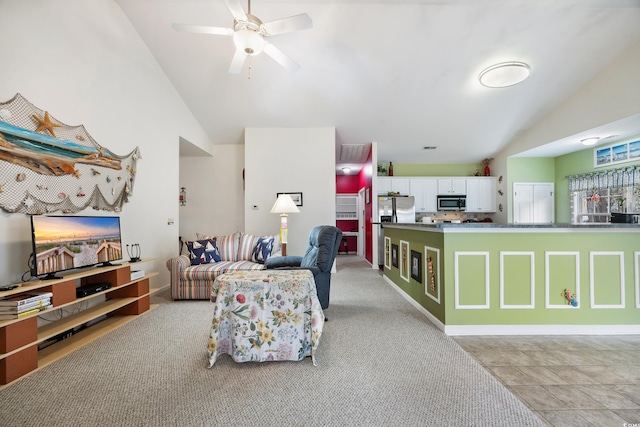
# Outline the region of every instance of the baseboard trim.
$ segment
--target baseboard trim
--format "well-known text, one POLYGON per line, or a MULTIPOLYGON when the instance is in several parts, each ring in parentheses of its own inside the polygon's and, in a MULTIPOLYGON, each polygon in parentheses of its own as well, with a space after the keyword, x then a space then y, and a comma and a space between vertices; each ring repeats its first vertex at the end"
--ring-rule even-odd
POLYGON ((566 325, 558 324, 556 325, 451 325, 445 326, 444 333, 451 336, 474 335, 636 335, 640 334, 640 325, 566 325))
POLYGON ((412 297, 390 280, 387 276, 383 275, 383 279, 414 307, 423 314, 439 329, 447 335, 454 336, 489 335, 636 335, 640 334, 640 325, 445 325, 425 308, 416 302, 412 297))
POLYGON ((409 295, 403 290, 390 280, 387 276, 383 275, 383 279, 402 296, 413 306, 424 315, 425 315, 430 322, 434 324, 437 328, 446 333, 445 326, 439 319, 434 316, 425 308, 419 304, 409 295))

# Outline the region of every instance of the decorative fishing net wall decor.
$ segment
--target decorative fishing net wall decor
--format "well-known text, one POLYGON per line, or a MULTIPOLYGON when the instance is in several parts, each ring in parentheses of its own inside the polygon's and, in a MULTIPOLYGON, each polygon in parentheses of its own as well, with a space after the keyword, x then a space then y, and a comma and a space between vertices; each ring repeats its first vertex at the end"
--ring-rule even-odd
POLYGON ((99 210, 115 211, 119 212, 132 194, 136 173, 136 163, 141 157, 138 146, 126 156, 119 156, 97 143, 82 126, 69 126, 57 120, 47 112, 36 107, 18 93, 10 101, 0 103, 0 208, 9 213, 41 214, 59 211, 63 213, 74 213, 89 207, 99 210))

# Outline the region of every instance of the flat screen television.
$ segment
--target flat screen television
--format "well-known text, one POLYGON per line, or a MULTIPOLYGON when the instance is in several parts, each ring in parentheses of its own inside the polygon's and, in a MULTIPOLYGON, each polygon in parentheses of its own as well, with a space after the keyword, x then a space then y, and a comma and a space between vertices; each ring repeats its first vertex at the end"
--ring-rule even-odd
POLYGON ((94 266, 100 264, 107 266, 113 261, 123 260, 121 237, 120 218, 112 216, 31 216, 32 246, 34 257, 34 265, 32 269, 32 275, 46 279, 56 278, 55 273, 67 270, 94 266))

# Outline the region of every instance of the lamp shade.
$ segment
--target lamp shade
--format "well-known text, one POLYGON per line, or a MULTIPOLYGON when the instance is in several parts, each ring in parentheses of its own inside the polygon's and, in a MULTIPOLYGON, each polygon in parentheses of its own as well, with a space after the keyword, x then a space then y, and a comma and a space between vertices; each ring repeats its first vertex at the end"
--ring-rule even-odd
POLYGON ((277 199, 271 210, 271 213, 280 213, 278 214, 287 213, 298 213, 300 212, 298 208, 294 202, 289 194, 280 194, 277 199))

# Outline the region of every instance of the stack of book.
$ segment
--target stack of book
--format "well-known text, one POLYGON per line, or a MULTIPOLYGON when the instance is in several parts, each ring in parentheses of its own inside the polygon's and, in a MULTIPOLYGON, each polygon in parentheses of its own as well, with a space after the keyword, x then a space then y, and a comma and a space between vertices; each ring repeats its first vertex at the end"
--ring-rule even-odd
POLYGON ((6 298, 0 299, 0 320, 17 319, 41 312, 52 307, 51 299, 53 295, 51 292, 33 292, 14 295, 6 298))

